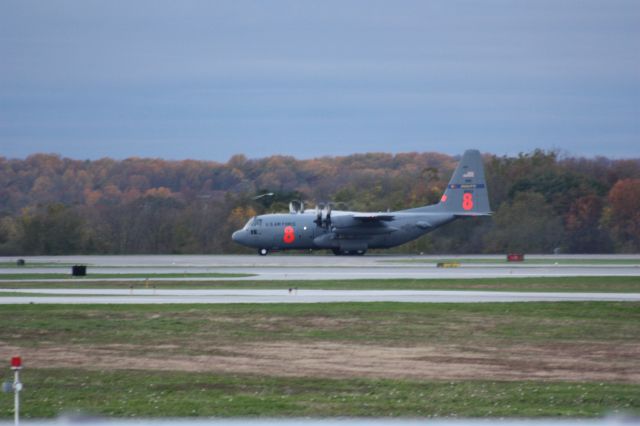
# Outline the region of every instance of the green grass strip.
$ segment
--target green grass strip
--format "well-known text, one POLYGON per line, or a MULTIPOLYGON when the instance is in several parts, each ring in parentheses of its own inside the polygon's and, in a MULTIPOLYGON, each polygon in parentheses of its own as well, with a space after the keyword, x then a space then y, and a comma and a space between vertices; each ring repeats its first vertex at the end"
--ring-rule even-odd
POLYGON ((380 303, 271 304, 169 305, 0 305, 0 341, 17 345, 38 345, 44 337, 48 343, 109 344, 135 344, 151 350, 157 345, 172 344, 196 354, 202 346, 203 355, 212 345, 270 341, 366 343, 410 346, 416 344, 508 345, 523 343, 553 343, 590 342, 623 343, 640 341, 640 302, 550 302, 455 304, 419 304, 384 302, 380 303))
POLYGON ((148 288, 152 287, 168 289, 287 289, 293 287, 301 289, 390 290, 471 290, 516 291, 575 292, 640 292, 640 276, 576 277, 541 277, 507 278, 457 279, 369 279, 347 280, 301 280, 297 281, 259 280, 225 281, 154 281, 153 276, 149 276, 148 282, 140 281, 125 281, 84 282, 75 279, 64 282, 11 282, 0 283, 0 288, 14 289, 25 288, 105 288, 148 288))
MULTIPOLYGON (((381 417, 598 417, 618 412, 632 412, 640 410, 640 385, 600 383, 497 382, 475 381, 443 382, 426 382, 403 380, 301 378, 201 373, 142 371, 93 371, 70 369, 24 369, 22 376, 26 388, 22 393, 22 417, 27 419, 56 417, 63 413, 77 412, 108 417, 230 417, 327 417, 332 416, 381 417)), ((12 394, 0 394, 0 417, 7 419, 12 416, 12 394)))

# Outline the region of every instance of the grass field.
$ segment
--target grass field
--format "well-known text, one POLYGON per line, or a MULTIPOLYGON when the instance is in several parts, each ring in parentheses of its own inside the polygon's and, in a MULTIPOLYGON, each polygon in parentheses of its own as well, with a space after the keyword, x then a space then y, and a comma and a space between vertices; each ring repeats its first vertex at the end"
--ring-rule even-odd
MULTIPOLYGON (((286 289, 293 286, 303 289, 335 289, 364 290, 387 289, 393 290, 402 289, 431 290, 484 290, 507 291, 551 291, 574 292, 640 292, 640 277, 611 276, 607 277, 557 277, 511 278, 455 279, 385 279, 367 280, 269 281, 252 280, 232 281, 156 281, 152 275, 148 282, 140 281, 120 281, 86 282, 79 280, 73 280, 62 282, 31 282, 27 280, 0 283, 0 288, 12 289, 29 288, 131 288, 143 288, 151 286, 158 288, 209 289, 286 289)), ((0 274, 0 279, 5 277, 0 274)))
POLYGON ((77 306, 55 305, 0 305, 0 341, 12 344, 24 343, 36 346, 44 340, 49 343, 122 344, 135 342, 143 347, 175 343, 196 350, 199 341, 206 345, 258 341, 335 341, 411 345, 422 342, 473 344, 506 342, 510 343, 591 341, 612 342, 640 342, 640 303, 626 302, 578 302, 451 304, 412 304, 384 302, 374 303, 191 305, 81 305, 77 306))
MULTIPOLYGON (((601 416, 615 410, 640 411, 640 303, 568 302, 558 303, 442 304, 364 303, 289 305, 96 305, 0 306, 0 353, 23 355, 25 366, 24 416, 47 417, 74 409, 109 416, 449 416, 601 416)), ((0 416, 9 418, 11 395, 1 394, 0 416)))

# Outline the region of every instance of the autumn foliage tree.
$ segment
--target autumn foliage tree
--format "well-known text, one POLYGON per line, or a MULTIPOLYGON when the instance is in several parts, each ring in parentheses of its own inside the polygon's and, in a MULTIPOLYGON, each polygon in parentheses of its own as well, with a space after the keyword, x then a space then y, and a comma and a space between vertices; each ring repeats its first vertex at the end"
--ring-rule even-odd
POLYGON ((640 179, 622 179, 617 182, 610 191, 608 196, 609 206, 603 221, 610 229, 621 250, 627 252, 637 252, 640 248, 640 179))
MULTIPOLYGON (((437 153, 371 153, 300 160, 287 156, 250 159, 243 155, 235 155, 226 163, 193 160, 175 161, 147 158, 76 160, 53 155, 36 154, 23 159, 0 158, 0 255, 93 253, 219 253, 252 252, 231 242, 230 234, 255 214, 286 211, 288 202, 294 199, 303 200, 307 206, 331 202, 344 209, 371 211, 393 210, 435 203, 440 197, 459 158, 437 153), (273 191, 275 196, 254 200, 254 195, 273 191)), ((493 217, 463 220, 393 250, 397 252, 452 253, 503 253, 510 250, 549 253, 558 247, 565 252, 640 251, 639 206, 640 159, 612 160, 605 158, 562 158, 555 152, 536 150, 516 156, 485 155, 485 166, 493 217)))
POLYGON ((608 234, 600 222, 605 204, 603 198, 593 194, 589 194, 575 199, 571 204, 568 211, 565 216, 565 243, 568 251, 574 253, 602 253, 611 251, 611 240, 608 234))

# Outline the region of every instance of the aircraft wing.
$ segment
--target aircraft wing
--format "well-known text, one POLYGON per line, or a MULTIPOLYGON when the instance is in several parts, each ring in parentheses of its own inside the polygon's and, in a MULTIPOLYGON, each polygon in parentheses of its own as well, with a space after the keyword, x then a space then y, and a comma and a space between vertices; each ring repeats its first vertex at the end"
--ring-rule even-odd
POLYGON ((395 227, 389 226, 388 222, 393 221, 394 215, 386 213, 350 213, 336 216, 331 219, 332 227, 340 234, 376 234, 393 232, 397 230, 395 227))
POLYGON ((356 228, 361 228, 361 230, 366 230, 370 231, 376 228, 386 228, 388 227, 387 223, 393 220, 394 215, 387 213, 349 213, 337 215, 331 218, 331 222, 334 227, 342 231, 347 232, 347 230, 353 230, 356 228))

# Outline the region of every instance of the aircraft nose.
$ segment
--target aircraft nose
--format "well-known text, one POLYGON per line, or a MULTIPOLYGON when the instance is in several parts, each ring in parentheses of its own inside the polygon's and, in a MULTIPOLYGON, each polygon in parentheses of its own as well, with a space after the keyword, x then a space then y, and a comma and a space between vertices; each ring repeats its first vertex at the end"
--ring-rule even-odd
POLYGON ((242 238, 243 230, 238 230, 232 233, 232 240, 235 242, 240 243, 242 242, 242 238))

